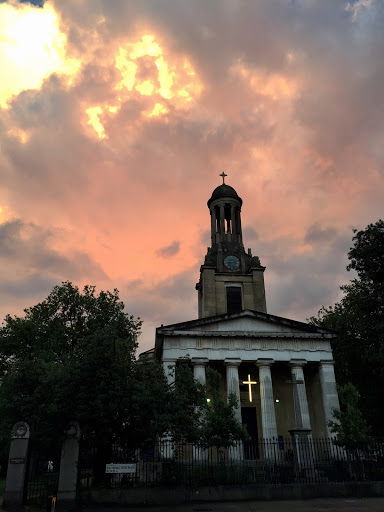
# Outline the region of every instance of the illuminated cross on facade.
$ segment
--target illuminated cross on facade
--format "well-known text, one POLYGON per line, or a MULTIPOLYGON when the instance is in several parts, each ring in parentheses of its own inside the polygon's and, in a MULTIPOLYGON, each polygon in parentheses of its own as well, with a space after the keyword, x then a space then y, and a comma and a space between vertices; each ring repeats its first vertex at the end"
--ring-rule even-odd
POLYGON ((243 384, 247 384, 249 389, 249 401, 252 402, 252 387, 251 389, 252 384, 257 384, 257 382, 255 381, 251 381, 250 374, 248 374, 248 381, 243 381, 243 384))
POLYGON ((218 175, 221 176, 223 179, 223 184, 225 184, 225 177, 228 175, 224 173, 224 171, 220 174, 218 175))

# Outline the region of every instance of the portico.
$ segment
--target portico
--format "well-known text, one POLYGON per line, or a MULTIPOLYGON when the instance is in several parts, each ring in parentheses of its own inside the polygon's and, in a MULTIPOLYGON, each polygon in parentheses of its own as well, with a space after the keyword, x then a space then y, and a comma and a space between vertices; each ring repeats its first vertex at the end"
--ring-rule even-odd
POLYGON ((289 430, 296 426, 311 429, 315 436, 328 436, 327 423, 332 417, 332 408, 338 405, 330 342, 334 335, 325 329, 264 313, 247 310, 237 313, 207 318, 157 328, 156 339, 156 355, 163 360, 164 369, 171 380, 178 360, 184 361, 189 359, 196 379, 204 385, 206 381, 206 367, 211 364, 222 374, 227 395, 233 393, 237 399, 237 418, 242 422, 245 408, 249 417, 253 410, 258 437, 265 438, 289 435, 289 430))

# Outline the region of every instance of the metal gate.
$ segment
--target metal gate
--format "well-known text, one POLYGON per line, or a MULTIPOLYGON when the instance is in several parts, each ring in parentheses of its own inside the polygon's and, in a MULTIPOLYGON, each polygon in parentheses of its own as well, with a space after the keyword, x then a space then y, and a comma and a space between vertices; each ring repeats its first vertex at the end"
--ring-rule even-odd
POLYGON ((25 504, 42 506, 46 503, 48 496, 53 496, 57 495, 59 477, 61 453, 61 444, 60 440, 50 443, 42 442, 38 440, 31 440, 29 456, 29 461, 27 469, 25 496, 25 504))

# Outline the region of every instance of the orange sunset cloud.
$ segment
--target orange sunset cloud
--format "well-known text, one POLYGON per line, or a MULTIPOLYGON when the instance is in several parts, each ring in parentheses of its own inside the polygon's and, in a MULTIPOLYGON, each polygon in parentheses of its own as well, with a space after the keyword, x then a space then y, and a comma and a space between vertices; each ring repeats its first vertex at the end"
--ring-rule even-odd
POLYGON ((206 203, 224 170, 243 201, 244 242, 267 268, 265 275, 268 312, 302 320, 338 299, 340 285, 352 277, 345 270, 353 227, 361 228, 382 216, 384 154, 382 148, 383 13, 378 1, 354 2, 329 0, 233 2, 139 1, 49 0, 29 3, 9 0, 0 4, 0 172, 0 257, 1 261, 0 314, 20 314, 23 309, 43 299, 55 284, 68 279, 78 285, 93 284, 102 289, 119 288, 128 312, 144 319, 141 349, 153 346, 155 326, 197 317, 196 282, 210 236, 210 219, 206 203))
POLYGON ((20 4, 16 2, 8 2, 0 4, 0 30, 1 34, 0 51, 0 58, 3 72, 0 84, 0 99, 2 108, 7 108, 8 101, 15 95, 26 89, 36 89, 40 88, 45 78, 54 73, 65 75, 70 82, 78 70, 79 64, 76 60, 68 58, 65 54, 66 38, 65 34, 60 31, 57 14, 52 5, 47 3, 43 10, 27 4, 20 4))

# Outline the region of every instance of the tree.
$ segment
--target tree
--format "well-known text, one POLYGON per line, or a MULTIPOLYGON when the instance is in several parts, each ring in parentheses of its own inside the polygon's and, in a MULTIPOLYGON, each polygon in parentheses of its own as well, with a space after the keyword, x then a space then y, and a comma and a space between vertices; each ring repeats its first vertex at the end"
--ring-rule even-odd
POLYGON ((206 403, 206 393, 203 385, 194 379, 193 373, 187 361, 180 361, 175 370, 175 380, 171 388, 171 404, 170 411, 171 415, 169 433, 171 438, 175 441, 198 442, 200 435, 200 429, 206 403))
POLYGON ((172 394, 163 370, 158 361, 151 359, 138 359, 136 362, 133 377, 133 381, 131 405, 131 409, 126 416, 130 419, 124 425, 124 430, 121 437, 127 441, 132 448, 142 447, 153 443, 159 437, 161 437, 167 433, 172 419, 172 413, 173 407, 172 398, 172 394))
POLYGON ((0 421, 0 428, 8 433, 12 424, 22 419, 29 423, 38 436, 56 436, 72 418, 79 420, 83 430, 97 433, 100 439, 110 438, 112 431, 125 423, 124 415, 130 407, 135 353, 141 322, 126 314, 117 292, 101 292, 97 295, 93 286, 85 286, 82 293, 68 281, 55 287, 46 300, 26 310, 24 318, 7 316, 0 330, 0 406, 3 412, 0 421))
POLYGON ((213 446, 225 448, 232 446, 239 440, 245 440, 249 437, 245 427, 236 419, 235 412, 237 405, 237 399, 234 394, 230 394, 228 403, 225 402, 220 392, 221 375, 212 368, 207 368, 207 389, 210 400, 205 409, 201 429, 201 442, 203 446, 213 446))
POLYGON ((105 463, 110 462, 114 443, 134 453, 135 449, 153 444, 159 438, 170 435, 173 440, 199 443, 203 439, 206 444, 227 446, 244 433, 234 416, 234 398, 228 405, 220 398, 213 372, 208 372, 208 380, 212 397, 211 407, 207 409, 206 390, 194 377, 187 360, 177 365, 175 382, 170 386, 158 361, 136 359, 137 338, 140 332, 141 321, 125 313, 117 291, 96 293, 95 286, 85 286, 82 292, 70 282, 65 282, 60 286, 56 286, 44 301, 24 311, 24 316, 7 316, 0 330, 0 441, 0 453, 5 452, 11 426, 21 419, 29 423, 36 439, 52 440, 55 447, 60 446, 58 439, 69 421, 79 420, 83 435, 83 447, 91 446, 94 454, 94 484, 104 480, 105 463))
POLYGON ((349 383, 345 385, 337 387, 341 405, 341 409, 334 409, 333 412, 336 421, 330 421, 329 424, 332 432, 336 434, 336 444, 350 451, 361 449, 367 446, 371 439, 370 435, 371 430, 366 421, 363 417, 358 405, 359 399, 359 394, 353 384, 349 383))
POLYGON ((380 220, 360 231, 354 230, 353 245, 348 254, 349 264, 346 270, 353 270, 358 274, 349 284, 342 286, 343 296, 340 302, 329 308, 322 307, 317 316, 310 319, 314 324, 334 329, 339 336, 333 343, 336 377, 339 384, 344 385, 350 382, 356 387, 361 398, 360 403, 364 414, 376 435, 384 434, 384 410, 381 403, 381 397, 377 390, 383 389, 384 383, 384 221, 380 220))

